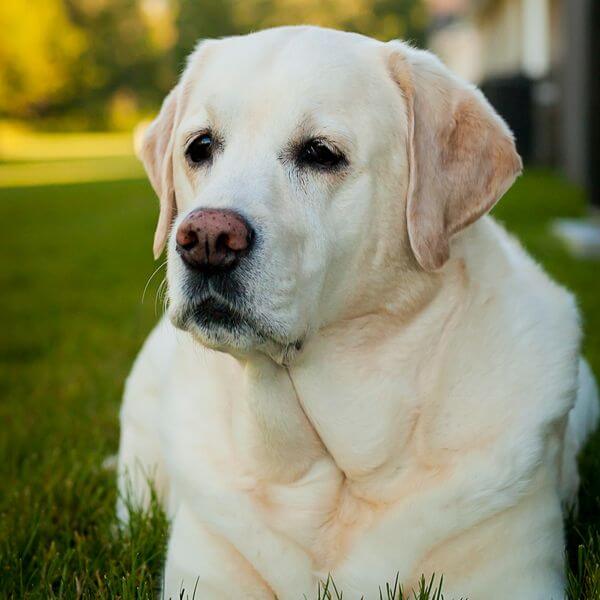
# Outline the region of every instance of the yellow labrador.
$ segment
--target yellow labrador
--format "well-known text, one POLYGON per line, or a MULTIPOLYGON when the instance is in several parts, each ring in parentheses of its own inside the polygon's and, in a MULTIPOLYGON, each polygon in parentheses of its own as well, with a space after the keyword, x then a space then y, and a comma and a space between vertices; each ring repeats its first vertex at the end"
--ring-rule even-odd
POLYGON ((178 597, 182 588, 199 598, 311 598, 329 572, 348 597, 378 598, 378 586, 397 577, 409 591, 423 574, 444 574, 447 598, 557 600, 563 597, 563 504, 572 502, 578 486, 575 456, 598 416, 595 383, 580 355, 580 322, 573 297, 551 280, 502 228, 486 215, 522 170, 511 132, 478 90, 451 74, 433 55, 399 42, 382 43, 360 35, 310 27, 286 27, 199 44, 142 143, 141 156, 161 203, 154 247, 155 256, 168 247, 169 312, 149 337, 128 379, 123 407, 119 473, 120 486, 142 508, 148 501, 147 477, 151 475, 172 521, 164 579, 165 596, 178 597))

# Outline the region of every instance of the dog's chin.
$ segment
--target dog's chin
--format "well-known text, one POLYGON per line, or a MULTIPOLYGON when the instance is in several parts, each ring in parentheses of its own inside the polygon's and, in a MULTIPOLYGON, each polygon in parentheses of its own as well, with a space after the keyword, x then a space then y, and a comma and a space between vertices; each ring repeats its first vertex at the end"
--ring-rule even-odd
POLYGON ((208 348, 241 357, 246 356, 254 352, 261 352, 268 355, 278 364, 287 365, 296 357, 303 344, 297 340, 290 342, 260 319, 249 313, 215 298, 210 297, 198 302, 191 302, 177 309, 169 308, 169 315, 174 326, 189 333, 196 341, 208 348))
POLYGON ((224 302, 211 297, 198 302, 188 302, 185 306, 170 311, 170 317, 173 324, 180 329, 189 332, 198 342, 212 349, 227 351, 248 351, 262 343, 262 336, 258 329, 244 313, 224 302))

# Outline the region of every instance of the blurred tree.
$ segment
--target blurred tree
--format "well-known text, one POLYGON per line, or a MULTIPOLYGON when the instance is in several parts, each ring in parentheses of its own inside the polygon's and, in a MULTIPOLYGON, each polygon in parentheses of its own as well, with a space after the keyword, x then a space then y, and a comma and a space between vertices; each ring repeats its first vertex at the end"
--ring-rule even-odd
POLYGON ((261 28, 294 24, 312 24, 355 31, 385 40, 397 38, 407 39, 419 45, 423 45, 426 20, 426 14, 421 0, 180 0, 178 23, 177 59, 180 65, 199 39, 251 32, 261 28))
POLYGON ((72 70, 87 43, 85 33, 71 22, 62 0, 31 0, 24 2, 8 0, 0 3, 0 30, 4 33, 0 38, 0 114, 19 117, 26 117, 40 113, 49 106, 62 100, 68 92, 72 70))
POLYGON ((423 40, 424 16, 420 0, 0 0, 0 24, 3 34, 0 38, 0 117, 60 119, 59 127, 129 127, 144 113, 153 111, 174 82, 186 56, 199 39, 242 33, 276 25, 308 23, 354 30, 383 39, 402 37, 420 44, 423 40))
POLYGON ((177 36, 174 23, 175 7, 167 0, 31 0, 25 1, 0 2, 0 26, 6 34, 0 37, 0 116, 21 118, 50 117, 63 114, 69 115, 72 126, 92 127, 129 126, 138 118, 139 110, 152 110, 172 84, 175 70, 173 47, 177 36))
POLYGON ((219 37, 236 34, 241 32, 239 28, 233 19, 233 9, 235 2, 231 0, 180 0, 177 22, 178 38, 176 46, 176 56, 178 64, 182 68, 186 57, 194 47, 198 41, 204 38, 219 37))
POLYGON ((423 44, 426 19, 426 15, 421 0, 246 0, 232 2, 234 22, 239 30, 246 31, 254 29, 281 25, 300 24, 312 24, 354 31, 384 40, 399 38, 410 40, 417 44, 423 44))
POLYGON ((176 37, 173 20, 173 10, 167 0, 64 0, 69 9, 71 19, 79 29, 85 31, 89 42, 80 57, 80 68, 74 76, 72 95, 69 104, 62 108, 81 112, 83 98, 85 102, 85 109, 105 121, 106 125, 114 124, 114 115, 129 111, 133 116, 140 110, 155 105, 170 87, 175 67, 172 50, 176 37))

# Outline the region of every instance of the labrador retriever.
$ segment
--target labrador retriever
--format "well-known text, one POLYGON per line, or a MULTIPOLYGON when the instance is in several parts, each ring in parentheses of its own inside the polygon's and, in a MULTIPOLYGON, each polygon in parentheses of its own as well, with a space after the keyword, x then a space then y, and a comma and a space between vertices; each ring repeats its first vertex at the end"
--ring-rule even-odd
MULTIPOLYGON (((580 320, 573 296, 552 281, 488 213, 522 170, 511 132, 476 88, 453 75, 431 54, 397 41, 383 43, 360 35, 312 27, 288 27, 200 43, 143 139, 140 155, 161 205, 153 248, 156 258, 167 248, 168 311, 144 345, 125 387, 118 474, 121 491, 137 508, 148 506, 151 480, 172 522, 164 575, 164 597, 228 598, 315 599, 319 582, 330 575, 348 598, 379 598, 379 587, 397 577, 406 592, 414 589, 422 575, 443 574, 446 598, 543 600, 564 598, 563 506, 573 504, 578 485, 576 454, 598 418, 597 392, 590 370, 580 357, 580 320)), ((127 521, 127 502, 119 501, 119 519, 127 521)))

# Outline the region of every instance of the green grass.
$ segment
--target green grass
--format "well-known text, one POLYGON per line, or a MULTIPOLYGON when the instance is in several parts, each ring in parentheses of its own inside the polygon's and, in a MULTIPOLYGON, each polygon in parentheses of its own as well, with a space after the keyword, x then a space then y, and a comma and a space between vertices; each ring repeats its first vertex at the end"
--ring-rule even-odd
MULTIPOLYGON (((118 442, 117 414, 124 380, 136 352, 155 320, 154 295, 158 281, 151 285, 144 304, 141 300, 143 288, 154 267, 150 249, 157 204, 148 184, 140 180, 0 189, 0 598, 147 598, 158 587, 167 526, 158 509, 147 518, 135 517, 128 531, 118 532, 114 526, 115 488, 113 474, 102 469, 103 459, 116 451, 118 442)), ((548 232, 548 220, 558 216, 580 216, 584 210, 584 198, 578 190, 550 174, 534 172, 522 178, 499 206, 495 215, 510 227, 553 276, 576 292, 583 313, 586 334, 585 353, 600 374, 600 298, 598 292, 599 263, 573 260, 548 232)), ((580 461, 583 478, 579 517, 569 528, 570 598, 600 598, 600 436, 596 434, 580 461)), ((435 595, 425 591, 417 598, 434 600, 435 595)), ((327 592, 332 599, 337 597, 331 586, 327 592)))
POLYGON ((93 182, 105 180, 125 180, 143 176, 142 166, 134 156, 126 155, 124 156, 111 156, 91 158, 87 157, 81 158, 45 160, 34 163, 35 167, 28 161, 11 161, 0 165, 0 177, 1 187, 11 187, 53 184, 65 184, 77 182, 93 182))
POLYGON ((28 129, 10 122, 0 121, 0 187, 13 187, 81 182, 94 182, 104 180, 124 180, 143 177, 143 167, 133 154, 134 136, 131 132, 116 133, 112 132, 46 133, 28 129))

